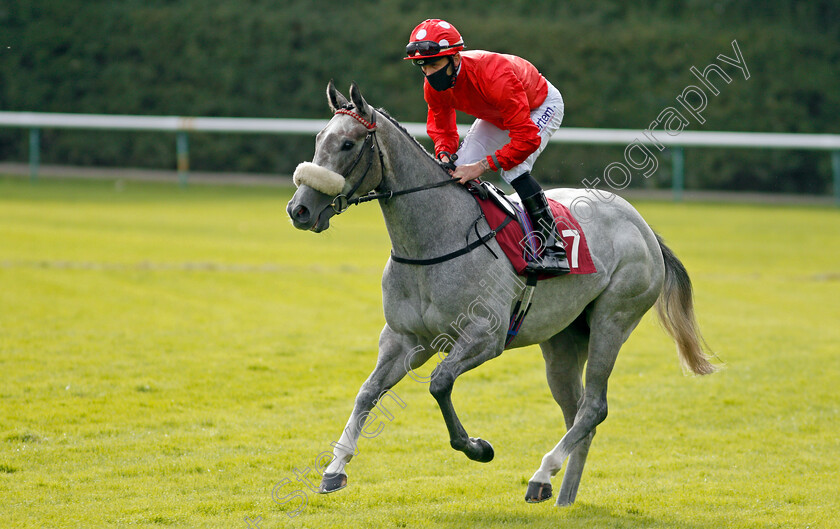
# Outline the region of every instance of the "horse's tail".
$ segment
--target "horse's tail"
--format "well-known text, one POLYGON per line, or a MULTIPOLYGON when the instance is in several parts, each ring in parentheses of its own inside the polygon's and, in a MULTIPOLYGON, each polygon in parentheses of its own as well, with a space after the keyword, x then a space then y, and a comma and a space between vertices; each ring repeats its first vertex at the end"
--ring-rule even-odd
POLYGON ((709 348, 700 333, 694 310, 692 283, 684 265, 664 243, 660 236, 656 235, 665 263, 665 278, 662 291, 656 303, 656 307, 661 323, 676 343, 680 359, 684 367, 696 374, 703 375, 714 373, 717 369, 704 350, 709 348))

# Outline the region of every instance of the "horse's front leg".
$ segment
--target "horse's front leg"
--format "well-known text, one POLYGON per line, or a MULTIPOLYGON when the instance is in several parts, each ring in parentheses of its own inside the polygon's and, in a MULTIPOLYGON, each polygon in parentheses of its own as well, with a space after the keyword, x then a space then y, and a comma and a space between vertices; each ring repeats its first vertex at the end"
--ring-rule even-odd
POLYGON ((378 400, 405 376, 409 368, 414 369, 425 363, 433 353, 427 348, 412 348, 416 346, 416 340, 408 336, 397 334, 386 324, 380 336, 378 357, 376 366, 360 389, 356 397, 354 407, 339 441, 333 444, 333 459, 325 470, 318 492, 323 494, 340 490, 347 485, 347 477, 344 468, 357 451, 357 444, 366 426, 365 421, 371 417, 371 411, 378 400))
POLYGON ((500 355, 503 350, 503 339, 497 336, 487 334, 485 329, 481 332, 474 332, 468 342, 463 334, 447 356, 431 373, 430 392, 438 403, 450 436, 451 448, 464 452, 469 459, 480 462, 490 462, 495 454, 490 443, 482 439, 469 437, 458 417, 452 404, 451 395, 455 379, 463 373, 480 365, 486 361, 500 355))

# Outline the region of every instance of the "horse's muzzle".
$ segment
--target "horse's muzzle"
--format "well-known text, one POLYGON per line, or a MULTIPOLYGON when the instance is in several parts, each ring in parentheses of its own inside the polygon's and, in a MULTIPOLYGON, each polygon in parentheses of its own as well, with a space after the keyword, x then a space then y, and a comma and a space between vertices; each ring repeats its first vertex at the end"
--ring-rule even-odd
POLYGON ((300 229, 309 229, 310 225, 310 220, 312 216, 310 211, 306 206, 302 205, 293 206, 290 202, 287 211, 295 226, 300 229))
POLYGON ((295 228, 302 230, 309 230, 317 233, 326 230, 329 226, 329 220, 334 214, 330 198, 320 193, 315 192, 307 187, 300 187, 287 205, 286 210, 295 228))

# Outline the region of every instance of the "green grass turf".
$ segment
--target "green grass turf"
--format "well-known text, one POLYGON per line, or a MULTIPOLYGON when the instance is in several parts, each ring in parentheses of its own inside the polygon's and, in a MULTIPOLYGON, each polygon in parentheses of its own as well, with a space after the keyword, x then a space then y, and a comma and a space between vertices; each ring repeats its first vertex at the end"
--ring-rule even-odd
POLYGON ((840 385, 840 214, 836 209, 641 202, 636 205, 685 263, 695 283, 697 310, 705 336, 727 368, 705 379, 682 375, 672 343, 649 314, 622 350, 609 387, 610 416, 598 429, 575 506, 563 509, 523 502, 527 480, 563 432, 562 419, 545 383, 541 356, 536 346, 510 352, 457 380, 453 399, 468 432, 493 442, 497 458, 489 464, 474 463, 449 447, 446 429, 426 386, 407 378, 394 389, 407 406, 389 406, 394 418, 376 439, 362 439, 359 454, 348 467, 349 488, 325 497, 312 494, 295 478, 339 437, 359 386, 375 364, 377 336, 383 322, 379 279, 390 248, 378 207, 372 204, 351 209, 321 235, 293 230, 283 210, 292 190, 79 181, 67 182, 0 179, 0 527, 249 527, 284 527, 538 527, 687 528, 839 527, 840 385), (307 502, 274 503, 271 490, 284 480, 277 497, 299 490, 307 502))

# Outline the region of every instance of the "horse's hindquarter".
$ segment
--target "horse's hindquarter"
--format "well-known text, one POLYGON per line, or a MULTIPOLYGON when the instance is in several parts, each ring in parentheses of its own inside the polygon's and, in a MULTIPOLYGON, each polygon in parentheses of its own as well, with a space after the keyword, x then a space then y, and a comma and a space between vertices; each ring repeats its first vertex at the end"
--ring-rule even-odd
POLYGON ((661 252, 653 231, 635 209, 620 197, 604 192, 605 200, 600 200, 584 190, 574 189, 554 189, 546 191, 546 195, 571 209, 575 198, 586 197, 590 206, 585 209, 576 207, 574 213, 584 233, 597 272, 589 275, 567 275, 539 282, 535 293, 534 304, 511 347, 517 347, 543 342, 570 324, 582 313, 591 302, 608 290, 637 301, 646 310, 652 306, 661 290, 664 273, 661 252))
POLYGON ((661 263, 662 259, 660 248, 652 229, 633 206, 617 195, 603 191, 595 195, 582 189, 557 188, 546 191, 548 197, 561 203, 570 209, 581 227, 599 274, 605 272, 611 276, 620 266, 635 263, 649 265, 651 260, 661 263))

